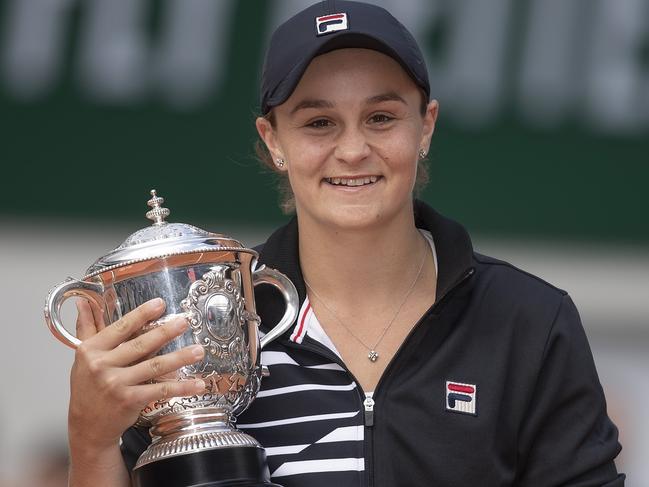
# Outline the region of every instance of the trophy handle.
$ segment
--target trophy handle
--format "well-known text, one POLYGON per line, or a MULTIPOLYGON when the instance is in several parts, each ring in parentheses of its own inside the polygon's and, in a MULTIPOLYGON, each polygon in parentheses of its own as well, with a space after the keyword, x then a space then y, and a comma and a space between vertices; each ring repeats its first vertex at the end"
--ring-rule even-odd
POLYGON ((81 341, 64 327, 62 323, 60 313, 63 302, 69 298, 75 296, 81 296, 93 302, 100 308, 104 308, 104 301, 102 296, 104 289, 102 284, 82 281, 70 277, 51 290, 47 298, 44 311, 46 323, 54 336, 63 343, 68 346, 75 349, 80 345, 81 341))
POLYGON ((270 284, 280 291, 285 301, 286 309, 282 318, 276 326, 260 340, 260 346, 263 350, 264 346, 282 334, 290 328, 298 315, 299 296, 295 287, 291 280, 279 271, 269 268, 263 265, 253 272, 253 285, 256 286, 261 283, 270 284))

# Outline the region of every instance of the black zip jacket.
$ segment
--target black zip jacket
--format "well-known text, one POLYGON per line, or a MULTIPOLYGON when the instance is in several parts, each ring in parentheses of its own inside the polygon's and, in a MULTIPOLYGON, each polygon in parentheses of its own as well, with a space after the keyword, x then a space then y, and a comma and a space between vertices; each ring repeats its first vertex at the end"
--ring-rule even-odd
MULTIPOLYGON (((270 361, 271 377, 264 378, 259 396, 239 418, 240 426, 267 448, 272 479, 285 487, 506 486, 552 487, 623 486, 625 477, 617 473, 613 460, 620 451, 616 428, 607 416, 605 400, 578 312, 567 293, 504 262, 475 253, 465 229, 416 200, 415 217, 417 227, 430 231, 434 238, 438 261, 437 302, 418 322, 385 371, 373 395, 374 407, 368 409, 365 395, 337 355, 308 334, 300 344, 291 339, 291 331, 265 347, 262 357, 270 361)), ((297 220, 293 221, 276 231, 260 249, 260 262, 285 273, 295 284, 302 302, 307 298, 299 265, 297 220)), ((283 312, 282 301, 270 286, 255 288, 257 311, 262 318, 262 328, 277 323, 283 312)), ((147 433, 133 428, 124 434, 122 448, 129 469, 150 440, 147 433)))

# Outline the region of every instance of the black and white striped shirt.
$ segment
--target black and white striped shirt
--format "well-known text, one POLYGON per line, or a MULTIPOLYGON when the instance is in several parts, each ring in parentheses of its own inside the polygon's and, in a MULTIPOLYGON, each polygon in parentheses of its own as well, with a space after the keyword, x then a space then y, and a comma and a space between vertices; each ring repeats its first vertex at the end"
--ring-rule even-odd
POLYGON ((362 486, 362 476, 365 468, 364 449, 364 394, 351 375, 343 368, 332 344, 322 330, 307 298, 301 308, 297 323, 291 335, 295 348, 288 349, 280 345, 269 344, 262 353, 262 363, 270 368, 270 376, 263 379, 262 388, 250 408, 239 417, 238 427, 257 439, 265 447, 272 479, 287 487, 294 485, 329 485, 362 486))

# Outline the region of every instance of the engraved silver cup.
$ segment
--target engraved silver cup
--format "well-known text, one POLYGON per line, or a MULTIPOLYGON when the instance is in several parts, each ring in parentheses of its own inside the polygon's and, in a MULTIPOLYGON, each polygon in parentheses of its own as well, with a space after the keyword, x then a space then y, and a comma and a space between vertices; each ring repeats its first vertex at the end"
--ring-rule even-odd
MULTIPOLYGON (((155 222, 128 237, 124 243, 94 263, 80 280, 69 278, 52 289, 47 298, 44 318, 55 337, 70 347, 76 348, 81 342, 63 326, 60 314, 62 303, 71 296, 82 296, 97 303, 104 312, 105 323, 111 323, 151 298, 160 297, 166 301, 166 315, 144 327, 143 333, 177 314, 185 314, 190 324, 190 329, 157 352, 163 354, 194 344, 202 344, 206 351, 202 361, 161 378, 157 382, 202 378, 208 384, 205 394, 188 397, 176 397, 150 403, 141 412, 138 424, 149 426, 153 442, 139 459, 135 469, 135 485, 150 485, 159 481, 137 481, 138 471, 146 471, 154 463, 180 456, 222 449, 253 449, 263 472, 253 473, 262 480, 249 485, 273 485, 263 480, 269 478, 262 448, 256 440, 234 428, 235 417, 248 407, 258 392, 263 371, 260 362, 260 349, 291 327, 297 316, 299 301, 295 287, 289 279, 278 271, 257 265, 258 254, 232 238, 208 232, 190 225, 165 222, 170 210, 160 206, 163 201, 152 189, 151 209, 146 216, 155 222), (284 316, 272 330, 260 339, 258 331, 259 319, 255 310, 254 287, 262 283, 270 284, 279 290, 286 304, 284 316)), ((190 481, 173 485, 195 485, 190 481)))

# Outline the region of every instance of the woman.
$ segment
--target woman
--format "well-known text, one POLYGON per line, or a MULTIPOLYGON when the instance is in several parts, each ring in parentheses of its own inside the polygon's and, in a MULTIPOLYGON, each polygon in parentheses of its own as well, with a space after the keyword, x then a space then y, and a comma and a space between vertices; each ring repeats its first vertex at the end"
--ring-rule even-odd
MULTIPOLYGON (((287 486, 561 485, 624 485, 612 461, 618 452, 617 431, 606 415, 604 398, 576 310, 566 293, 505 263, 474 253, 466 230, 413 198, 419 163, 428 153, 437 117, 438 103, 432 99, 423 57, 412 36, 386 10, 367 4, 339 1, 332 7, 323 1, 300 12, 277 29, 270 43, 262 78, 262 115, 255 124, 276 170, 287 176, 297 217, 273 234, 260 250, 260 261, 287 274, 297 286, 303 304, 295 328, 266 348, 261 360, 271 371, 253 405, 239 417, 239 427, 253 436, 266 448, 273 480, 287 486)), ((139 326, 161 314, 163 304, 151 301, 108 328, 96 325, 91 308, 81 306, 77 331, 84 342, 73 365, 70 415, 71 485, 129 485, 128 470, 146 446, 148 433, 132 428, 123 434, 122 452, 118 441, 145 403, 160 396, 189 395, 201 391, 205 384, 141 385, 142 381, 202 358, 202 348, 179 351, 152 362, 128 366, 185 329, 186 323, 172 323, 148 333, 131 346, 119 347, 139 326)), ((257 308, 263 322, 274 323, 281 310, 271 290, 258 290, 257 308)))

